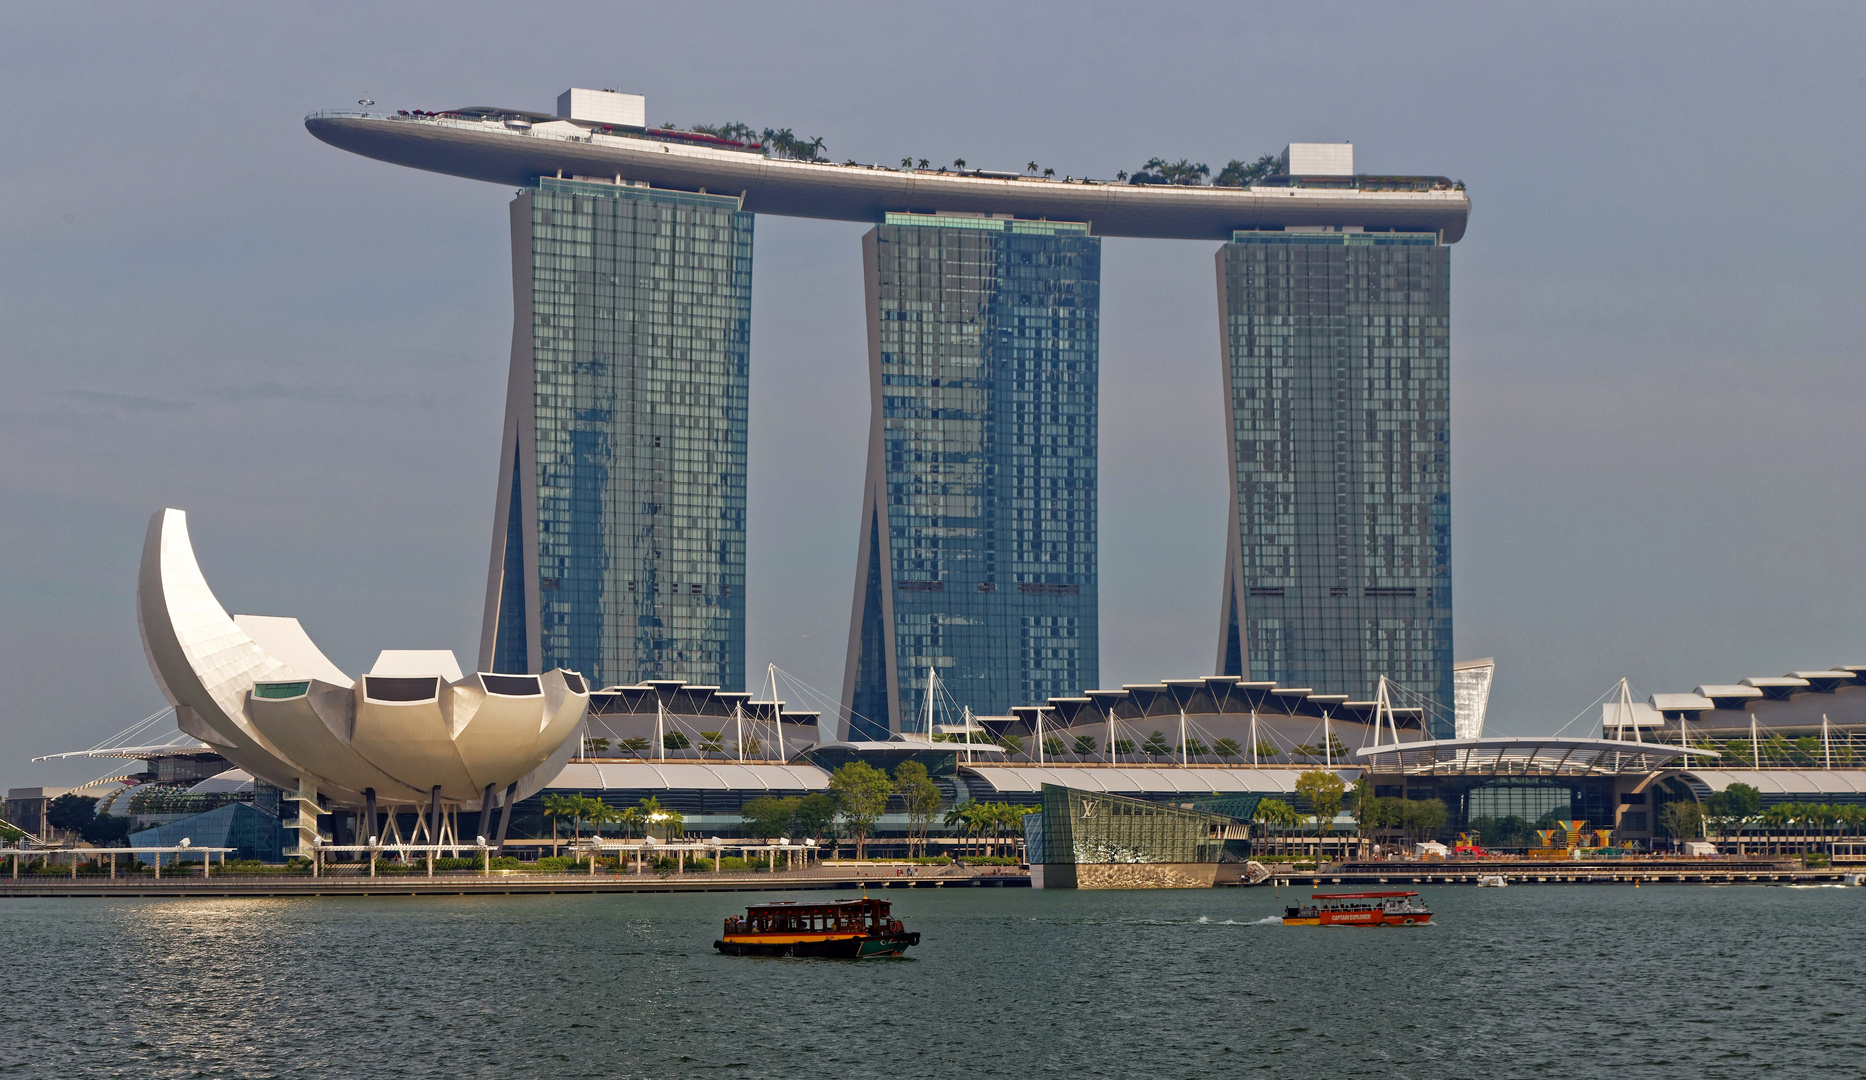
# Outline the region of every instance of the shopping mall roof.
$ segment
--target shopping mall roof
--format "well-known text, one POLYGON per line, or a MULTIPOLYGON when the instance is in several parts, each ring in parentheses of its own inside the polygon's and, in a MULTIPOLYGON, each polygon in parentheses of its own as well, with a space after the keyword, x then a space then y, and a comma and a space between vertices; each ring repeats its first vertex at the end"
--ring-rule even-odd
POLYGON ((1675 745, 1592 738, 1508 736, 1377 745, 1353 750, 1353 760, 1373 771, 1419 775, 1530 776, 1607 775, 1655 771, 1682 757, 1715 760, 1720 756, 1713 751, 1675 745))

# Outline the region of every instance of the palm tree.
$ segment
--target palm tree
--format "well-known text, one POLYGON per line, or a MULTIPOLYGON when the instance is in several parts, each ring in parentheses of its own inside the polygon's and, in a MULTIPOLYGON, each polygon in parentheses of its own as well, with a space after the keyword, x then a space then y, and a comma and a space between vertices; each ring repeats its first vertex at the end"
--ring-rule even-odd
POLYGON ((957 170, 963 170, 967 164, 963 158, 956 158, 954 162, 954 168, 957 170))
POLYGON ((581 797, 572 795, 547 795, 542 798, 543 813, 553 821, 553 841, 557 835, 557 823, 559 819, 568 818, 575 820, 582 809, 579 804, 581 797))
POLYGON ((1274 799, 1263 799, 1258 804, 1252 816, 1254 820, 1267 827, 1277 827, 1279 837, 1278 850, 1282 849, 1282 830, 1300 824, 1301 818, 1291 806, 1282 800, 1274 799))
POLYGON ((666 823, 668 812, 661 804, 656 796, 648 796, 640 801, 634 809, 644 829, 645 835, 652 836, 655 826, 666 823))
POLYGON ((1027 171, 1033 174, 1037 172, 1039 168, 1038 163, 1033 160, 1027 164, 1027 171))
POLYGON ((980 824, 980 804, 970 800, 950 808, 943 818, 943 823, 950 827, 956 827, 957 834, 961 841, 961 852, 969 851, 971 838, 980 824))
MULTIPOLYGON (((1795 818, 1797 808, 1790 804, 1777 804, 1764 810, 1760 816, 1761 823, 1766 829, 1785 831, 1795 818)), ((1773 854, 1780 854, 1780 841, 1773 845, 1777 850, 1773 854)))
POLYGON ((1042 170, 1042 175, 1047 178, 1053 178, 1055 171, 1053 168, 1046 168, 1042 170))
POLYGON ((909 169, 913 167, 913 159, 910 157, 903 157, 901 160, 901 167, 904 169, 909 169))
POLYGON ((921 169, 925 169, 929 167, 929 160, 921 157, 918 161, 918 167, 921 169))

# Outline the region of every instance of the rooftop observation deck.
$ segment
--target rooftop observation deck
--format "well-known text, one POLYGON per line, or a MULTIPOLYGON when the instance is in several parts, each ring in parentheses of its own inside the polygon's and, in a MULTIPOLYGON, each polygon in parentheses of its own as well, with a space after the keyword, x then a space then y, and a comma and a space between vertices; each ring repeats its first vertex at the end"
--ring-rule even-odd
POLYGON ((1445 244, 1461 239, 1471 207, 1466 192, 1442 177, 1371 176, 1275 177, 1251 187, 1185 186, 1049 178, 983 170, 949 171, 781 159, 722 140, 684 132, 618 129, 597 123, 512 111, 475 108, 440 114, 390 115, 348 111, 313 112, 304 121, 311 134, 330 145, 388 163, 516 187, 543 175, 625 182, 740 197, 747 212, 821 219, 878 222, 890 211, 984 214, 1088 223, 1095 235, 1226 241, 1238 229, 1332 226, 1370 230, 1437 233, 1445 244))

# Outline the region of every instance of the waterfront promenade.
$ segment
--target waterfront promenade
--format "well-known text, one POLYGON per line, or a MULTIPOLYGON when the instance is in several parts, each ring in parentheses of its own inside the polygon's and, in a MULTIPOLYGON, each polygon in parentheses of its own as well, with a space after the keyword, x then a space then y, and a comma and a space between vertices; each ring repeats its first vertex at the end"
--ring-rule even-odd
POLYGON ((613 873, 451 872, 427 875, 403 873, 369 876, 352 872, 265 874, 166 874, 160 879, 144 874, 114 878, 85 873, 77 876, 34 874, 0 879, 0 898, 167 897, 441 896, 600 893, 661 893, 911 888, 1029 887, 1029 874, 1014 867, 899 866, 887 864, 834 864, 801 870, 760 873, 617 874, 613 873))
POLYGON ((1488 860, 1481 862, 1364 862, 1324 863, 1317 869, 1297 870, 1288 865, 1265 864, 1271 877, 1257 884, 1280 883, 1291 887, 1466 884, 1475 885, 1480 878, 1500 876, 1510 885, 1541 884, 1698 884, 1707 885, 1840 883, 1845 875, 1861 873, 1860 867, 1805 868, 1799 860, 1724 860, 1619 859, 1592 861, 1488 860))

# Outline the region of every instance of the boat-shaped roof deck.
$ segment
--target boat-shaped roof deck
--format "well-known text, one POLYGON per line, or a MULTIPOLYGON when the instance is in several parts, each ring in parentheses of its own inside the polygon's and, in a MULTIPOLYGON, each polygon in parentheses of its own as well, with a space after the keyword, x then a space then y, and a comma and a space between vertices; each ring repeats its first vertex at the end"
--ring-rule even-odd
POLYGON ((1471 205, 1465 190, 1445 178, 1380 176, 1274 177, 1250 187, 1188 186, 1051 178, 982 170, 948 171, 781 159, 720 139, 682 132, 623 129, 591 122, 479 107, 446 113, 395 116, 349 111, 316 112, 306 118, 307 129, 320 140, 357 154, 405 166, 517 187, 544 175, 630 183, 739 197, 748 212, 821 219, 878 222, 890 211, 965 213, 1087 223, 1098 236, 1228 240, 1236 230, 1342 226, 1373 231, 1430 232, 1449 244, 1462 238, 1471 205))

